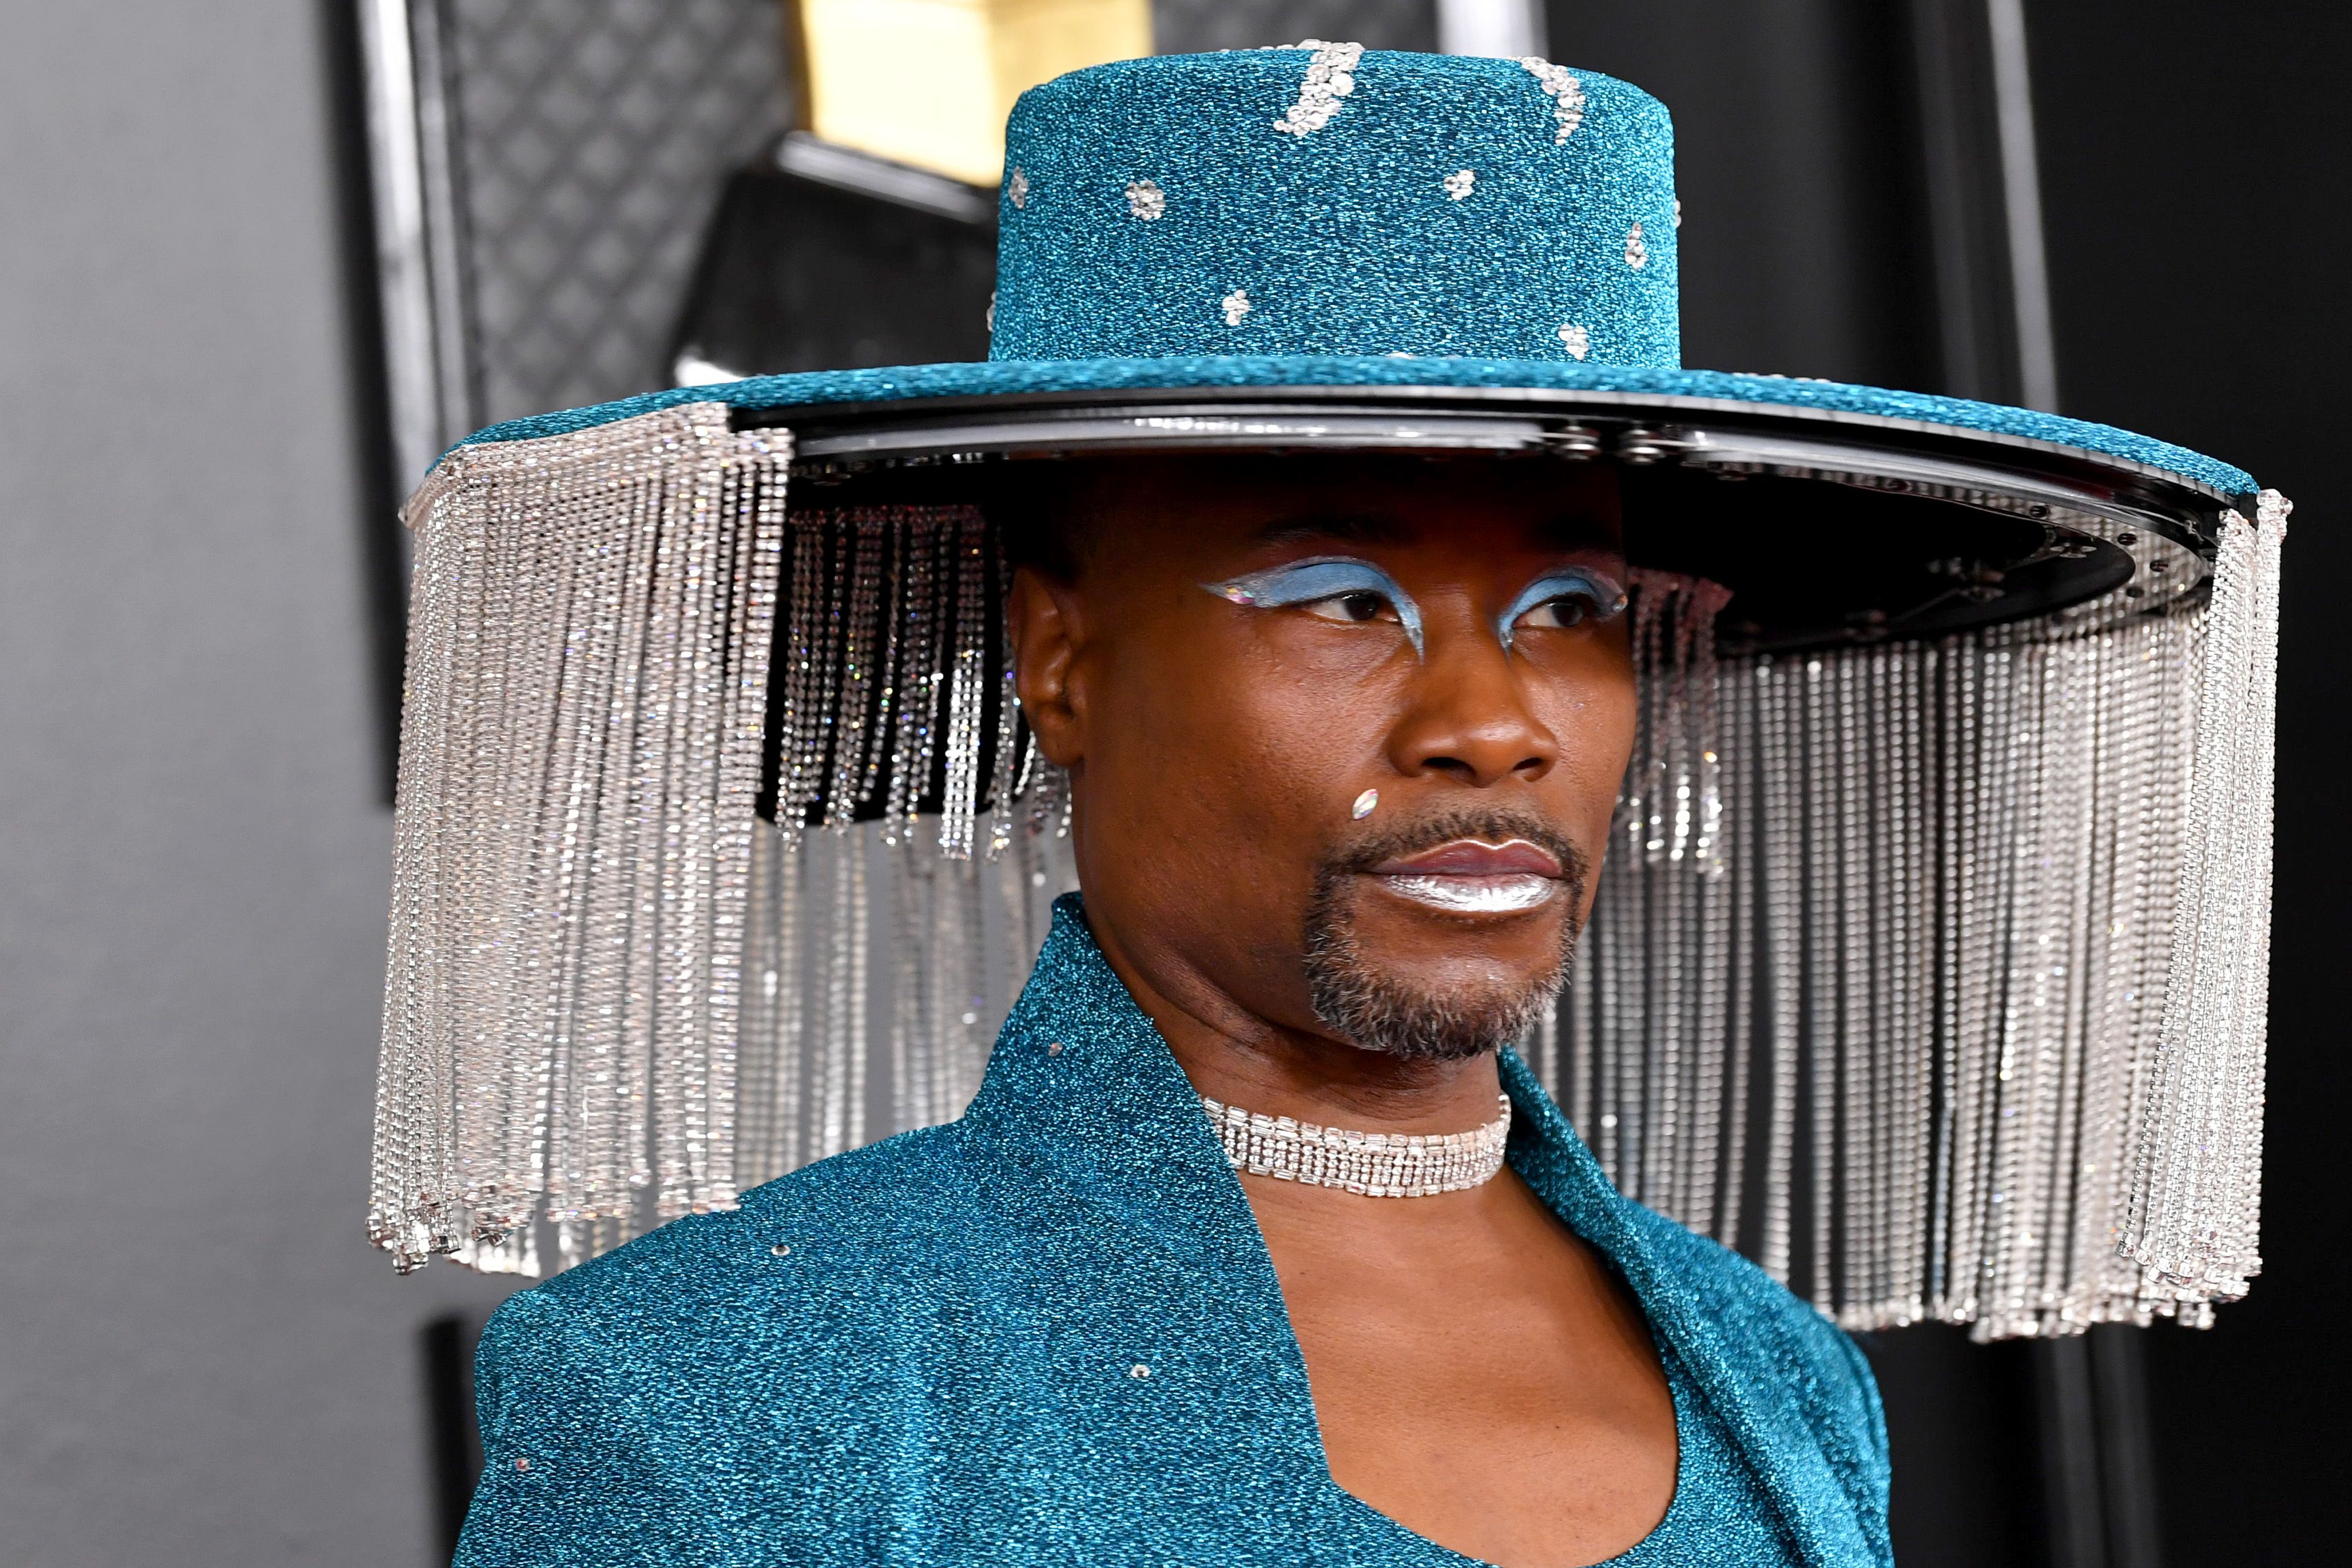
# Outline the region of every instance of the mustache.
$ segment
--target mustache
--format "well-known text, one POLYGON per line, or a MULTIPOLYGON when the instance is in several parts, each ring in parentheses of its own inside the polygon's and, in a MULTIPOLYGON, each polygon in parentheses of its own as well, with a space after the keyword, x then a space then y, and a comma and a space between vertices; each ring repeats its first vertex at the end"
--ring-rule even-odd
POLYGON ((1383 862, 1417 854, 1459 840, 1475 839, 1495 844, 1520 839, 1549 852, 1562 868, 1562 876, 1580 904, 1591 873, 1585 855, 1574 842, 1534 812, 1498 806, 1454 806, 1353 831, 1326 855, 1318 869, 1321 879, 1364 873, 1383 862))

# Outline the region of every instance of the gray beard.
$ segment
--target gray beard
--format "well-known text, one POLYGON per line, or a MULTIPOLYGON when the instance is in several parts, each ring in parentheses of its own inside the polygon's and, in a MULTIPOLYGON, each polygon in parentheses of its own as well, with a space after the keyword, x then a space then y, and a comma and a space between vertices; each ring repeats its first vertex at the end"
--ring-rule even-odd
POLYGON ((1581 860, 1573 847, 1544 827, 1513 816, 1457 814, 1423 824, 1410 832, 1366 842, 1319 867, 1305 925, 1305 967, 1314 1014, 1336 1036, 1365 1050, 1404 1060, 1465 1061, 1526 1040, 1555 1003, 1566 979, 1580 926, 1572 917, 1564 923, 1558 958, 1548 969, 1510 990, 1444 995, 1403 987, 1367 959, 1356 936, 1350 895, 1352 876, 1372 864, 1467 835, 1496 840, 1517 836, 1549 848, 1566 869, 1571 909, 1581 907, 1584 881, 1581 860))

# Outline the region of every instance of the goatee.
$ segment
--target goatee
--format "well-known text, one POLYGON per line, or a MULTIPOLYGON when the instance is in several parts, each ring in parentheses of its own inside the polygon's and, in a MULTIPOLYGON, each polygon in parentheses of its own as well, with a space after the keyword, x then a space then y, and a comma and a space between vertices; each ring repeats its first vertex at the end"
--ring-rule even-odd
POLYGON ((1304 953, 1311 1001, 1317 1018, 1337 1036, 1362 1049, 1402 1059, 1462 1061, 1525 1040, 1556 1000, 1569 972, 1586 883, 1584 860, 1576 847, 1538 818, 1491 809, 1452 811, 1360 838, 1318 866, 1306 922, 1304 953), (1555 962, 1517 985, 1433 991, 1402 982, 1366 958, 1354 925, 1360 877, 1375 865, 1466 838, 1495 843, 1518 838, 1550 852, 1561 867, 1568 909, 1555 962))

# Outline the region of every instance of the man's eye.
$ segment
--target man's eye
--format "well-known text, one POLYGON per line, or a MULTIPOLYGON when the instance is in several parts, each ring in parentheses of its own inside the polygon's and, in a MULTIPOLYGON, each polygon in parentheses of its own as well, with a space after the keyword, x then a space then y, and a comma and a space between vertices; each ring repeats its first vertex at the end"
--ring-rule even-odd
POLYGON ((1367 590, 1358 590, 1336 594, 1306 602, 1300 607, 1319 617, 1328 620, 1363 623, 1377 619, 1397 620, 1396 612, 1384 595, 1367 590))
POLYGON ((1578 575, 1554 579, 1550 584, 1538 583, 1522 601, 1528 605, 1511 624, 1513 630, 1541 628, 1568 630, 1587 627, 1613 619, 1626 608, 1627 596, 1612 583, 1591 581, 1578 575))
POLYGON ((1286 563, 1224 581, 1202 584, 1208 591, 1232 603, 1266 610, 1303 610, 1324 620, 1353 624, 1379 622, 1400 626, 1417 655, 1423 648, 1420 612, 1412 597, 1376 564, 1355 557, 1318 557, 1286 563))
POLYGON ((1574 628, 1601 618, 1603 609, 1591 595, 1580 592, 1558 596, 1532 607, 1521 616, 1519 624, 1524 627, 1574 628))

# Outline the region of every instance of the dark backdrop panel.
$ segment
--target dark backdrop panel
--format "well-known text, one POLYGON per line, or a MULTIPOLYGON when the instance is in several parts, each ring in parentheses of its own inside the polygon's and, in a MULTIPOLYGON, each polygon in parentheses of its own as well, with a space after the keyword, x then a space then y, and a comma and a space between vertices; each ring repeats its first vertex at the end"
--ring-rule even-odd
MULTIPOLYGON (((1550 57, 1570 67, 1612 74, 1659 96, 1675 116, 1680 200, 1685 363, 1697 366, 1785 373, 1941 391, 1939 301, 1930 253, 1926 159, 1916 105, 1908 8, 1871 0, 1685 0, 1667 6, 1633 0, 1572 0, 1549 7, 1550 57)), ((1907 1568, 2045 1563, 2032 1360, 2022 1345, 1972 1346, 1960 1331, 1924 1326, 1864 1337, 1886 1404, 1895 1471, 1893 1525, 1897 1559, 1907 1568)))
POLYGON ((2352 1497, 2341 1476, 2352 1415, 2352 1360, 2338 1346, 2352 1281, 2341 1215, 2352 1080, 2344 1037, 2347 884, 2352 879, 2343 814, 2352 675, 2340 630, 2352 576, 2351 488, 2343 473, 2352 323, 2343 279, 2352 255, 2352 181, 2341 84, 2352 59, 2352 12, 2318 4, 2193 4, 2179 0, 2074 0, 2029 7, 2064 412, 2149 432, 2228 457, 2298 502, 2286 557, 2263 1274, 2209 1334, 2158 1330, 2147 1339, 2168 1563, 2305 1563, 2345 1561, 2352 1497))
POLYGON ((1900 8, 1874 0, 1575 0, 1549 6, 1549 57, 1571 68, 1600 71, 1640 86, 1669 105, 1676 127, 1685 364, 1713 369, 1772 371, 1906 388, 1928 388, 1934 367, 1933 302, 1900 8))

